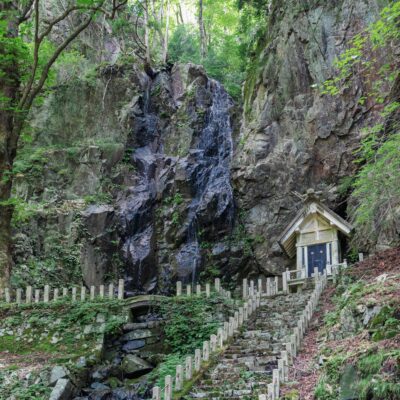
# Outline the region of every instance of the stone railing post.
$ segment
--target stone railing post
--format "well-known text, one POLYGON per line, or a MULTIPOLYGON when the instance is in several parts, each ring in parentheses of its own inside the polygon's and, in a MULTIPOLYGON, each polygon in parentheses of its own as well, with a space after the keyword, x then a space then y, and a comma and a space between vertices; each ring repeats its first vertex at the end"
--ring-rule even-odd
POLYGON ((210 285, 209 283, 206 283, 206 297, 209 298, 211 294, 211 290, 210 285))
POLYGON ((289 359, 287 351, 281 351, 281 358, 283 362, 284 370, 284 377, 283 381, 285 382, 288 381, 289 362, 289 359))
POLYGON ((58 300, 59 296, 59 289, 57 288, 55 288, 53 294, 53 300, 56 301, 58 300))
POLYGON ((361 251, 361 253, 358 253, 359 261, 360 262, 362 262, 364 259, 364 255, 361 251))
POLYGON ((276 400, 275 398, 275 394, 274 385, 275 384, 271 383, 267 385, 268 393, 268 400, 276 400))
POLYGON ((201 367, 201 351, 200 349, 196 349, 195 352, 195 360, 194 362, 195 372, 199 372, 201 367))
POLYGON ((196 294, 197 296, 201 296, 201 285, 197 284, 196 287, 196 294))
POLYGON ((32 303, 32 286, 27 286, 26 289, 26 303, 28 304, 32 303))
POLYGON ((203 355, 202 357, 203 361, 209 361, 210 350, 209 343, 208 341, 204 341, 203 344, 203 355))
POLYGON ((246 321, 248 320, 248 305, 246 301, 243 305, 243 320, 246 321))
POLYGON ((152 400, 161 400, 161 388, 159 387, 153 387, 152 392, 152 400))
POLYGON ((64 298, 68 296, 68 288, 64 287, 62 290, 62 297, 64 297, 64 298))
POLYGON ((262 293, 263 288, 262 285, 262 278, 258 278, 258 292, 261 293, 262 293))
POLYGON ((288 293, 288 289, 287 276, 287 270, 282 273, 282 281, 283 289, 283 293, 286 294, 288 293))
POLYGON ((275 276, 274 280, 275 288, 275 294, 278 294, 279 292, 279 283, 278 276, 275 276))
POLYGON ((35 289, 34 301, 35 303, 39 303, 40 301, 40 291, 39 289, 35 289))
POLYGON ((18 288, 16 291, 16 303, 19 304, 21 303, 22 299, 22 289, 18 288))
POLYGON ((166 377, 165 375, 165 379, 164 396, 164 400, 172 400, 172 377, 171 375, 167 375, 166 377))
POLYGON ((229 324, 228 322, 224 322, 223 332, 224 336, 224 341, 227 341, 229 337, 229 324))
POLYGON ((244 301, 246 298, 247 300, 248 294, 248 285, 246 277, 244 280, 243 278, 243 282, 242 291, 244 301))
POLYGON ((266 289, 266 293, 269 298, 272 295, 271 290, 271 278, 267 278, 266 289))
POLYGON ((182 365, 178 365, 176 366, 175 385, 175 391, 179 392, 180 391, 182 390, 183 386, 183 367, 182 365))
POLYGON ((273 381, 272 381, 274 388, 274 395, 275 399, 277 399, 279 398, 280 384, 279 371, 278 369, 274 369, 273 372, 273 381))
POLYGON ((105 296, 105 287, 104 285, 100 285, 99 288, 99 296, 102 300, 105 296))
POLYGON ((118 299, 121 300, 124 298, 124 281, 123 279, 119 279, 118 284, 118 299))
POLYGON ((220 282, 220 278, 215 278, 214 285, 215 283, 215 290, 218 294, 220 292, 221 286, 220 282))
POLYGON ((222 328, 218 328, 217 333, 217 344, 219 348, 221 348, 223 347, 224 337, 223 330, 222 328))
POLYGON ((185 379, 187 380, 191 380, 192 378, 192 358, 191 356, 187 356, 185 360, 185 379))
POLYGON ((113 299, 114 295, 114 284, 112 283, 110 283, 108 289, 108 295, 109 299, 113 299))
POLYGON ((186 293, 187 297, 191 297, 191 285, 187 285, 186 288, 186 293))
POLYGON ((50 296, 50 289, 49 285, 45 285, 44 288, 44 297, 43 301, 46 303, 49 302, 50 296))
POLYGON ((10 290, 7 286, 7 289, 6 287, 4 291, 5 293, 5 299, 6 303, 10 303, 11 301, 11 297, 10 290))
POLYGON ((86 287, 82 286, 81 289, 81 301, 85 301, 86 295, 86 287))
POLYGON ((75 302, 77 299, 77 289, 78 288, 74 287, 72 289, 72 302, 75 302))
POLYGON ((90 288, 90 300, 94 300, 95 296, 95 286, 92 285, 90 288))
POLYGON ((252 296, 254 295, 254 280, 251 280, 250 283, 250 288, 249 295, 252 296))
POLYGON ((212 353, 216 352, 217 348, 217 336, 213 334, 211 335, 210 336, 210 350, 212 353))

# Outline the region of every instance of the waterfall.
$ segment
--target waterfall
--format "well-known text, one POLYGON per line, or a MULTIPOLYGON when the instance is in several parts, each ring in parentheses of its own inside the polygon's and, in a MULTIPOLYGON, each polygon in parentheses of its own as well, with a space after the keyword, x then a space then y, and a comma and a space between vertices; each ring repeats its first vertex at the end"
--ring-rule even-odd
POLYGON ((188 228, 187 242, 182 247, 177 256, 177 261, 180 268, 180 277, 185 280, 191 270, 191 282, 196 283, 198 268, 201 261, 200 246, 197 233, 199 226, 199 222, 207 223, 204 217, 205 215, 211 224, 222 225, 228 230, 232 227, 234 215, 234 202, 230 176, 230 168, 233 152, 232 129, 230 121, 230 110, 233 106, 233 102, 220 83, 211 79, 208 84, 208 88, 212 94, 212 104, 206 116, 206 123, 199 135, 196 148, 191 152, 194 156, 190 169, 190 179, 193 190, 193 199, 189 207, 189 212, 187 224, 188 228))
MULTIPOLYGON (((186 283, 195 283, 198 278, 198 272, 204 261, 201 256, 201 241, 199 230, 208 230, 218 240, 232 229, 234 214, 233 192, 230 180, 230 165, 233 153, 232 132, 230 113, 234 103, 222 86, 215 80, 207 79, 199 94, 207 93, 207 101, 201 102, 204 115, 200 128, 192 131, 190 148, 186 154, 180 157, 165 154, 163 144, 168 134, 159 104, 159 82, 146 82, 140 102, 140 107, 137 102, 132 109, 132 163, 135 169, 130 187, 122 193, 118 203, 118 211, 122 241, 121 252, 123 257, 125 276, 129 294, 152 291, 163 278, 165 287, 171 284, 174 276, 186 283), (178 162, 183 166, 186 178, 185 185, 190 192, 190 202, 186 210, 179 240, 175 246, 165 242, 164 232, 156 229, 157 208, 161 208, 163 199, 169 196, 171 188, 175 186, 175 175, 178 162), (171 248, 166 261, 164 254, 161 268, 159 252, 160 247, 171 248)), ((178 109, 175 101, 172 113, 178 109)), ((169 129, 174 129, 172 122, 169 129)))

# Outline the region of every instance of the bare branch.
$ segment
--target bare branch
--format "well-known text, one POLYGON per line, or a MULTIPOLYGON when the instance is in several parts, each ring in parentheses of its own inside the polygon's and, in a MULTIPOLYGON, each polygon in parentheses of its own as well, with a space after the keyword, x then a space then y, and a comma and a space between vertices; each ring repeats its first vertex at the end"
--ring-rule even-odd
POLYGON ((80 33, 88 27, 92 20, 95 13, 93 13, 73 31, 55 51, 49 60, 46 64, 43 70, 40 78, 38 83, 33 89, 23 104, 20 103, 20 110, 29 110, 35 98, 41 91, 44 85, 51 67, 65 49, 80 33))
POLYGON ((18 19, 18 25, 19 25, 29 19, 31 15, 33 7, 32 7, 35 0, 29 0, 29 1, 22 11, 21 14, 18 19))
POLYGON ((32 71, 27 84, 23 92, 20 103, 24 104, 30 92, 35 78, 38 65, 39 57, 39 49, 40 45, 39 34, 39 0, 34 0, 35 3, 34 8, 35 15, 34 22, 35 23, 34 30, 34 56, 33 54, 34 59, 32 67, 32 71))

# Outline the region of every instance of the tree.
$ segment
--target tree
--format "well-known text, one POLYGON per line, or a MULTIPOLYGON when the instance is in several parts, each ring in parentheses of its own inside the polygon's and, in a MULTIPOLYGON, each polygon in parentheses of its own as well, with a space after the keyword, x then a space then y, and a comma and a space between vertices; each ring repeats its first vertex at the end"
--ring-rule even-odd
POLYGON ((207 40, 204 23, 203 14, 203 0, 199 0, 199 7, 198 5, 199 10, 198 11, 199 15, 198 19, 200 36, 200 47, 201 51, 200 56, 201 54, 201 58, 203 61, 206 55, 207 41, 207 40))
POLYGON ((100 15, 104 15, 108 18, 113 19, 118 11, 126 4, 128 0, 77 0, 71 1, 64 11, 49 20, 41 15, 41 5, 50 6, 42 0, 5 0, 0 3, 0 286, 4 285, 10 278, 12 261, 11 256, 11 222, 13 211, 13 202, 11 198, 13 163, 17 152, 18 142, 28 114, 33 104, 44 88, 54 64, 60 56, 77 37, 100 15), (51 46, 50 38, 55 27, 64 22, 67 18, 73 25, 71 29, 61 40, 58 44, 51 46))

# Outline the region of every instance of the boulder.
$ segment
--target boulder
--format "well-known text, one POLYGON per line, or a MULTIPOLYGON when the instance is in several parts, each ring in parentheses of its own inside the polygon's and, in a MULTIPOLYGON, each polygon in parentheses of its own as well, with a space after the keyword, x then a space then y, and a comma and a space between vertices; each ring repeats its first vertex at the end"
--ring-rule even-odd
POLYGON ((124 376, 128 378, 134 378, 145 374, 149 372, 154 368, 151 364, 137 356, 130 354, 126 355, 122 361, 121 367, 121 371, 124 376))
POLYGON ((74 393, 75 389, 73 385, 69 379, 65 379, 63 378, 58 380, 50 395, 49 400, 70 400, 72 397, 74 393))
POLYGON ((53 367, 50 373, 49 384, 51 386, 55 386, 57 382, 59 379, 68 377, 69 371, 63 366, 56 366, 54 367, 53 367))

